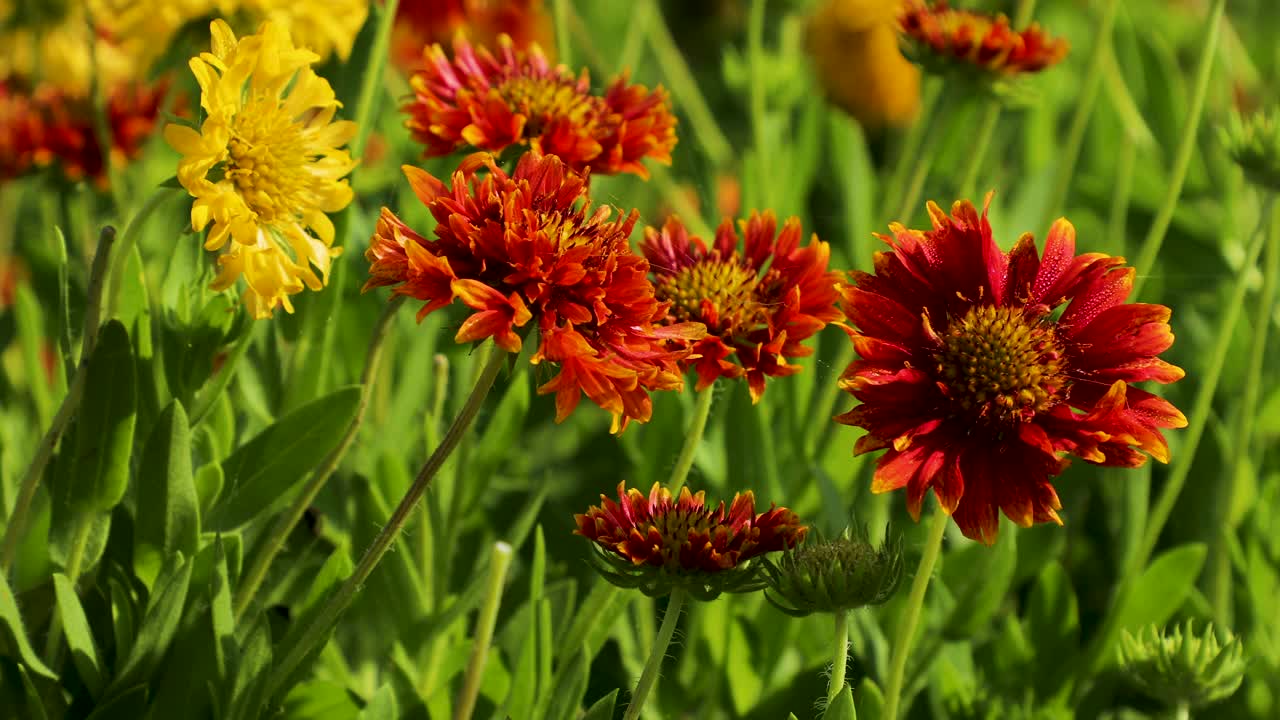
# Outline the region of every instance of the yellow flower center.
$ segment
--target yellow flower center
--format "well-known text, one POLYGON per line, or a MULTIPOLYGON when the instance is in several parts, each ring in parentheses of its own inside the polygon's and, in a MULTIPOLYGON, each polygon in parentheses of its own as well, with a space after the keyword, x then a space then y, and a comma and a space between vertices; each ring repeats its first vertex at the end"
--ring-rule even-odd
POLYGON ((284 113, 273 99, 263 97, 250 102, 234 117, 226 175, 232 181, 250 209, 257 214, 260 221, 268 224, 294 216, 298 208, 311 206, 307 198, 309 172, 307 167, 309 158, 301 124, 284 113))
POLYGON ((556 80, 552 78, 516 76, 507 80, 497 87, 498 92, 512 110, 521 114, 527 118, 524 134, 528 137, 540 135, 552 118, 563 118, 576 126, 585 126, 594 108, 593 97, 578 92, 572 82, 556 80))
POLYGON ((676 274, 659 276, 655 287, 659 299, 673 301, 672 312, 679 321, 707 322, 708 318, 703 313, 704 303, 709 301, 716 313, 719 327, 715 330, 733 330, 753 327, 763 321, 763 309, 756 298, 756 291, 760 283, 759 275, 751 268, 732 261, 704 260, 683 269, 676 274))
POLYGON ((971 308, 962 318, 951 322, 943 337, 943 349, 934 355, 940 377, 961 409, 977 418, 1003 424, 1018 423, 1052 407, 1064 385, 1062 355, 1052 328, 1027 316, 1021 308, 979 306, 971 308))
POLYGON ((707 533, 713 524, 710 520, 710 513, 704 508, 698 511, 683 510, 676 507, 652 518, 652 522, 662 538, 662 544, 660 550, 665 568, 672 569, 680 567, 680 549, 689 543, 689 535, 695 531, 707 533))

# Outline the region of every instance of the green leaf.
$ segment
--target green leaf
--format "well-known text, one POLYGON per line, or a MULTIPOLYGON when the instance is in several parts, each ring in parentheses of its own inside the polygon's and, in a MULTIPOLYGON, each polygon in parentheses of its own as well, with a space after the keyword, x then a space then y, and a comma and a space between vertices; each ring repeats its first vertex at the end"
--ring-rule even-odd
POLYGON ((214 542, 215 552, 215 568, 213 582, 209 590, 210 600, 211 621, 213 634, 215 666, 218 679, 222 682, 229 680, 233 669, 232 664, 237 654, 235 635, 235 620, 232 601, 231 584, 223 540, 220 535, 214 542))
POLYGON ((956 596, 956 602, 944 627, 944 636, 960 640, 970 638, 987 627, 1006 598, 1017 564, 1016 533, 1009 522, 1002 520, 1003 527, 993 548, 976 543, 945 557, 942 572, 944 583, 956 596))
POLYGON ((76 488, 72 501, 79 513, 105 513, 119 503, 127 489, 136 410, 135 371, 129 337, 123 325, 116 319, 103 326, 96 346, 88 364, 86 385, 80 410, 74 457, 76 488))
MULTIPOLYGON (((477 443, 472 461, 476 465, 473 477, 487 481, 502 463, 506 462, 512 447, 517 445, 524 431, 526 418, 530 405, 530 383, 527 369, 523 368, 512 376, 499 404, 494 410, 477 443)), ((479 487, 471 492, 482 492, 479 487)))
POLYGON ((25 667, 20 666, 19 671, 21 675, 26 703, 26 707, 31 713, 30 720, 47 720, 48 716, 45 710, 40 694, 25 667))
MULTIPOLYGON (((325 602, 352 573, 353 567, 347 547, 339 544, 329 556, 315 577, 305 599, 296 609, 296 616, 289 631, 277 647, 276 652, 281 657, 286 657, 316 616, 323 610, 325 602)), ((332 627, 326 633, 326 640, 319 642, 297 666, 290 677, 281 684, 278 691, 287 694, 290 688, 309 673, 311 664, 326 644, 328 635, 332 633, 332 627)))
POLYGON ((259 615, 247 635, 240 656, 240 661, 232 691, 227 718, 231 720, 256 720, 262 716, 261 711, 266 702, 265 687, 273 657, 270 631, 264 617, 259 615))
POLYGON ((62 573, 55 573, 52 577, 57 605, 63 631, 75 666, 90 695, 96 698, 100 695, 105 685, 101 667, 91 630, 83 608, 76 594, 73 583, 62 573))
POLYGON ((138 475, 137 496, 138 500, 134 537, 134 571, 148 587, 152 585, 165 558, 180 552, 189 557, 196 555, 200 532, 199 501, 192 473, 190 435, 186 413, 180 402, 175 400, 168 405, 157 420, 144 449, 138 475))
POLYGON ((397 720, 400 716, 398 709, 393 685, 388 681, 376 692, 358 716, 358 720, 397 720))
POLYGON ((822 720, 856 720, 857 715, 850 686, 846 683, 825 710, 822 716, 822 720))
POLYGON ((1058 561, 1046 565, 1031 593, 1027 611, 1027 635, 1034 639, 1036 672, 1031 674, 1036 686, 1036 696, 1042 698, 1052 697, 1062 681, 1070 676, 1070 667, 1079 648, 1079 624, 1077 600, 1068 573, 1058 561))
MULTIPOLYGON (((1120 619, 1116 630, 1128 630, 1133 633, 1147 625, 1163 626, 1183 604, 1198 578, 1206 556, 1206 546, 1201 543, 1188 543, 1162 553, 1148 566, 1136 582, 1123 607, 1118 609, 1120 619)), ((1115 653, 1107 653, 1112 659, 1115 653)))
POLYGON ((144 684, 135 686, 115 696, 95 709, 93 713, 88 716, 87 720, 136 720, 144 715, 147 708, 147 701, 148 687, 144 684))
POLYGON ((126 587, 115 576, 108 579, 111 598, 111 615, 116 658, 124 658, 130 654, 134 641, 135 618, 136 613, 133 601, 126 587))
POLYGON ((343 720, 357 717, 360 710, 353 701, 349 692, 341 685, 330 681, 314 680, 298 685, 283 701, 283 716, 295 720, 343 720))
POLYGON ((202 466, 196 471, 193 482, 197 495, 202 518, 208 516, 219 498, 225 483, 225 477, 221 464, 211 462, 202 466))
POLYGON ((220 498, 213 509, 208 524, 213 529, 225 531, 240 527, 257 517, 265 517, 288 502, 296 485, 337 445, 356 412, 360 401, 360 386, 345 387, 300 407, 279 419, 237 450, 222 463, 226 483, 220 498))
POLYGON ((876 683, 869 678, 864 678, 859 684, 855 694, 855 706, 861 709, 861 714, 868 718, 879 718, 883 716, 885 699, 882 692, 876 683))
POLYGON ((596 701, 586 712, 581 720, 612 720, 619 690, 615 688, 612 692, 596 701))
POLYGON ((14 311, 18 338, 22 353, 26 383, 36 408, 36 420, 40 427, 47 427, 53 415, 53 398, 45 373, 42 356, 45 345, 48 341, 43 321, 44 311, 31 286, 21 282, 14 293, 14 311))
POLYGON ((172 559, 168 570, 157 579, 135 641, 127 659, 111 685, 107 695, 115 696, 122 690, 151 678, 173 640, 181 619, 190 582, 193 563, 186 560, 179 554, 172 559))
POLYGON ((561 677, 561 682, 555 689, 544 720, 576 720, 587 688, 590 663, 585 645, 575 655, 568 669, 561 677))
POLYGON ((57 675, 43 663, 32 647, 25 633, 22 618, 4 572, 0 572, 0 642, 0 651, 7 651, 11 648, 17 650, 17 658, 33 672, 48 679, 57 680, 57 675))

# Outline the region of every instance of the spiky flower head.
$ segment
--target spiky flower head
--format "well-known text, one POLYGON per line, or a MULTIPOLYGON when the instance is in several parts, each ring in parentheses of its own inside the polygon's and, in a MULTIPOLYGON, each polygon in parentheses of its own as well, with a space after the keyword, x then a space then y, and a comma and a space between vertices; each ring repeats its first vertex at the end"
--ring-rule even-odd
POLYGON ((1075 228, 1064 218, 1051 227, 1042 256, 1028 232, 1006 253, 995 243, 985 210, 980 215, 969 201, 958 201, 950 216, 931 202, 932 230, 922 231, 891 224, 892 234, 879 236, 891 249, 875 254, 874 273, 856 272, 843 292, 848 333, 860 358, 846 368, 839 385, 861 403, 835 420, 868 430, 854 448, 858 454, 884 449, 871 486, 877 493, 906 487, 909 512, 917 519, 929 488, 967 536, 989 544, 995 542, 1000 511, 1022 527, 1041 522, 1059 522, 1060 501, 1051 481, 1068 465, 1067 454, 1104 466, 1135 467, 1145 463, 1145 453, 1165 463, 1170 457, 1162 429, 1185 427, 1187 419, 1171 403, 1131 384, 1143 381, 1170 383, 1183 377, 1183 371, 1157 357, 1173 344, 1169 307, 1127 302, 1136 272, 1120 258, 1097 253, 1075 255, 1075 228))
POLYGON ((221 270, 211 286, 216 290, 227 289, 242 276, 247 280, 242 302, 255 318, 270 318, 277 306, 293 312, 290 296, 309 288, 317 291, 327 283, 331 262, 342 250, 333 246, 335 229, 328 215, 348 206, 353 192, 344 177, 357 164, 343 148, 356 132, 355 122, 332 120, 340 105, 329 83, 310 69, 320 56, 294 45, 282 27, 268 22, 255 34, 238 39, 222 19, 211 23, 212 51, 191 59, 190 66, 202 90, 201 104, 208 116, 198 129, 173 123, 165 128, 165 139, 183 156, 178 165, 178 180, 194 198, 190 219, 196 231, 211 227, 204 245, 210 251, 226 250, 217 258, 221 270))
POLYGON ((799 373, 800 366, 786 361, 813 353, 803 342, 841 315, 837 307, 839 274, 828 270, 830 247, 815 236, 802 248, 800 219, 788 218, 779 233, 772 210, 738 223, 743 237, 728 218, 720 226, 711 246, 689 233, 677 217, 671 216, 661 229, 647 227, 641 249, 649 261, 659 299, 670 303, 668 322, 699 322, 707 325, 708 335, 694 347, 695 358, 688 363, 697 372, 700 391, 721 377, 737 378, 745 375, 753 401, 760 401, 767 378, 799 373))
POLYGON ((514 145, 525 145, 544 154, 559 156, 572 170, 604 174, 632 173, 647 178, 649 173, 641 161, 647 158, 668 165, 676 142, 676 119, 669 109, 666 91, 629 83, 626 73, 615 79, 601 96, 592 93, 586 71, 576 77, 563 65, 553 66, 536 44, 519 51, 509 36, 500 35, 495 53, 484 47, 477 49, 463 37, 455 40, 452 60, 438 44, 425 50, 424 67, 410 78, 415 95, 402 108, 410 117, 405 121, 415 140, 425 144, 425 157, 446 155, 467 147, 496 153, 514 145))
POLYGON ((538 329, 538 346, 530 359, 535 365, 546 362, 559 368, 558 374, 539 388, 540 393, 556 393, 557 421, 567 418, 584 394, 614 416, 613 432, 621 432, 632 419, 645 423, 651 415, 650 391, 683 388, 679 362, 689 354, 689 344, 705 336, 705 328, 698 323, 660 325, 668 308, 655 297, 645 259, 632 251, 628 240, 639 213, 590 205, 586 178, 570 170, 559 157, 526 153, 509 176, 487 152, 466 157, 453 176, 451 187, 419 168, 403 167, 412 188, 437 221, 433 240, 415 231, 385 207, 366 255, 372 264, 366 288, 396 285, 395 292, 426 302, 418 319, 460 300, 474 311, 457 330, 456 341, 465 344, 490 338, 507 352, 519 352, 531 327, 538 329))
POLYGON ((903 561, 900 541, 885 540, 880 547, 873 546, 864 531, 854 532, 847 530, 837 538, 812 540, 785 552, 777 560, 765 560, 769 581, 766 597, 776 607, 785 613, 798 617, 818 612, 841 612, 869 605, 881 605, 896 593, 902 577, 903 561))
POLYGON ((1245 116, 1237 111, 1231 114, 1226 126, 1220 129, 1220 138, 1230 157, 1243 169, 1246 176, 1251 182, 1272 191, 1280 191, 1280 108, 1274 108, 1245 116))
POLYGON ((600 506, 592 506, 587 513, 575 515, 578 534, 593 541, 593 565, 609 581, 623 587, 638 588, 651 597, 663 595, 678 587, 701 599, 711 599, 723 592, 749 592, 765 586, 760 565, 752 560, 765 554, 793 547, 803 540, 808 529, 788 508, 771 505, 768 511, 757 514, 752 491, 736 494, 727 511, 723 501, 714 507, 707 502, 704 491, 693 494, 686 486, 674 500, 670 490, 659 483, 653 485, 647 497, 637 489, 627 488, 624 480, 617 487, 618 503, 602 494, 600 506))
POLYGON ((1141 629, 1136 636, 1126 631, 1122 633, 1119 651, 1119 661, 1122 670, 1132 682, 1150 696, 1171 706, 1184 704, 1192 708, 1199 708, 1225 699, 1232 695, 1241 685, 1246 667, 1243 645, 1239 637, 1227 631, 1224 645, 1218 638, 1211 623, 1207 623, 1201 633, 1196 634, 1193 621, 1188 620, 1185 624, 1170 631, 1158 630, 1153 624, 1141 629))

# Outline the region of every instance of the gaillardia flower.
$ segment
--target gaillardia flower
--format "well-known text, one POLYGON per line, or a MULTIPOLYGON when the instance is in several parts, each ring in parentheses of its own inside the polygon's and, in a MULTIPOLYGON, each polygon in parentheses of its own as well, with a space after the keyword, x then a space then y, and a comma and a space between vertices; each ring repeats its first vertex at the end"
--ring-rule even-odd
POLYGON ((764 585, 758 567, 751 560, 767 553, 788 549, 802 542, 808 529, 790 509, 771 505, 768 511, 757 514, 752 491, 736 494, 727 511, 723 502, 714 508, 706 502, 704 491, 693 495, 686 486, 681 490, 678 500, 674 500, 669 489, 655 482, 647 497, 638 490, 627 488, 625 481, 618 484, 618 503, 601 494, 601 506, 592 506, 586 514, 575 515, 577 534, 594 541, 596 566, 610 581, 625 587, 635 587, 654 597, 679 587, 689 590, 697 597, 707 599, 723 592, 740 592, 758 589, 764 585))
POLYGON ((872 480, 875 493, 906 487, 909 511, 918 519, 924 495, 929 488, 967 536, 989 544, 996 540, 999 510, 1020 525, 1059 520, 1060 502, 1050 480, 1067 466, 1066 453, 1103 466, 1136 467, 1146 460, 1141 450, 1166 463, 1169 450, 1160 429, 1186 426, 1186 418, 1167 401, 1129 384, 1138 381, 1175 382, 1184 371, 1156 357, 1173 343, 1167 306, 1125 303, 1136 272, 1120 258, 1093 253, 1076 256, 1074 227, 1062 218, 1050 230, 1042 257, 1028 232, 1006 254, 996 245, 986 216, 966 201, 954 204, 951 217, 930 202, 933 229, 927 232, 891 225, 892 236, 879 236, 893 249, 875 254, 874 273, 854 272, 854 283, 844 289, 843 308, 852 328, 846 328, 861 359, 849 364, 839 384, 862 403, 835 420, 868 430, 854 448, 859 454, 887 448, 872 480))
POLYGON ((865 127, 900 126, 909 124, 915 117, 920 101, 920 69, 903 55, 899 46, 897 19, 900 3, 883 0, 826 0, 816 8, 807 25, 806 44, 814 65, 815 73, 830 101, 851 115, 865 127))
POLYGON ((563 420, 576 406, 582 393, 614 416, 613 430, 620 433, 630 419, 646 422, 652 413, 648 391, 683 387, 679 361, 689 355, 688 343, 702 337, 706 330, 696 322, 660 327, 668 308, 655 298, 645 259, 632 252, 628 240, 638 214, 623 215, 608 207, 592 208, 587 195, 587 178, 570 171, 559 157, 525 153, 511 176, 498 167, 490 153, 468 155, 453 176, 451 189, 423 170, 407 166, 403 168, 415 193, 437 220, 434 240, 426 239, 384 207, 366 256, 372 263, 366 288, 396 284, 395 292, 426 302, 418 319, 458 299, 476 311, 460 326, 455 339, 462 344, 492 337, 498 346, 512 353, 521 351, 525 326, 536 320, 539 344, 530 361, 536 364, 546 361, 558 366, 559 373, 539 388, 539 393, 556 393, 557 420, 563 420))
POLYGON ((840 316, 837 287, 841 276, 828 270, 830 246, 814 237, 802 248, 800 219, 790 217, 778 234, 774 215, 770 210, 740 223, 744 237, 741 241, 732 221, 723 221, 710 248, 699 237, 691 237, 675 215, 669 218, 661 230, 647 227, 641 248, 652 268, 658 299, 670 302, 669 322, 699 322, 707 325, 708 336, 697 343, 690 363, 698 375, 697 389, 702 390, 720 377, 737 378, 745 374, 753 401, 758 401, 764 392, 766 377, 791 375, 799 371, 801 366, 788 364, 786 359, 807 356, 813 350, 801 343, 840 316))
POLYGON ((910 0, 900 19, 902 32, 914 51, 913 58, 927 69, 939 73, 973 68, 1003 76, 1009 76, 1037 72, 1060 62, 1066 55, 1068 46, 1065 40, 1048 36, 1034 23, 1021 32, 1013 30, 1007 17, 1002 14, 994 16, 978 12, 950 8, 946 0, 937 0, 931 3, 921 0, 910 0))
POLYGON ((592 94, 586 71, 576 78, 564 65, 553 66, 535 43, 526 50, 517 50, 509 36, 499 36, 496 55, 484 48, 477 50, 464 38, 457 38, 452 60, 438 44, 425 50, 425 66, 411 77, 414 96, 402 109, 410 116, 406 122, 415 140, 425 144, 425 157, 446 155, 467 146, 498 153, 509 146, 526 144, 545 154, 559 156, 571 169, 602 174, 632 173, 647 178, 649 173, 641 162, 645 157, 669 165, 676 141, 674 116, 669 110, 665 90, 630 84, 625 74, 615 79, 602 96, 592 94))
POLYGON ((265 22, 259 33, 238 40, 225 22, 216 19, 211 25, 213 50, 189 61, 202 90, 201 103, 208 116, 198 130, 174 123, 165 128, 166 141, 183 155, 178 168, 178 179, 195 199, 191 213, 192 226, 198 231, 212 225, 204 246, 212 252, 228 247, 218 260, 221 269, 212 286, 216 291, 229 288, 242 274, 248 283, 242 299, 254 318, 269 318, 278 305, 292 313, 290 297, 307 287, 317 291, 326 284, 331 262, 342 250, 333 246, 335 228, 326 214, 339 211, 352 201, 352 190, 343 178, 357 163, 341 148, 357 131, 354 122, 332 120, 339 104, 328 82, 311 71, 310 65, 319 59, 315 52, 295 47, 281 26, 265 22))
POLYGON ((392 37, 391 59, 408 73, 422 68, 425 47, 434 44, 451 42, 458 33, 464 34, 471 42, 484 46, 493 46, 501 34, 510 36, 516 49, 522 50, 536 43, 548 48, 553 39, 552 22, 542 0, 401 0, 398 6, 392 37))
POLYGON ((873 547, 864 532, 846 532, 835 539, 812 539, 786 552, 777 560, 765 560, 770 583, 765 596, 773 605, 786 614, 799 617, 819 612, 842 612, 869 605, 881 605, 894 595, 902 579, 903 561, 900 541, 885 541, 879 548, 873 547))

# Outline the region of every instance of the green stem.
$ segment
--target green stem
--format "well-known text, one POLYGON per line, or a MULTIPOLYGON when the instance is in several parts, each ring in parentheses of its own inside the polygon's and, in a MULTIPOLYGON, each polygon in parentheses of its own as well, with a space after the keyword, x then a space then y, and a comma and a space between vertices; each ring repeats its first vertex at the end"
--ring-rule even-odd
POLYGON ((213 382, 206 386, 197 396, 193 402, 190 414, 190 426, 194 427, 202 421, 228 386, 235 373, 236 368, 252 343, 257 326, 255 321, 250 327, 244 329, 241 336, 237 341, 226 360, 213 378, 213 382))
POLYGON ((681 588, 674 588, 670 594, 667 608, 662 622, 640 678, 628 704, 623 720, 638 720, 648 695, 657 679, 659 670, 677 626, 680 612, 684 603, 687 591, 681 588))
POLYGON ((1075 100, 1076 108, 1060 158, 1060 163, 1042 225, 1046 225, 1061 212, 1071 185, 1085 134, 1101 84, 1106 59, 1111 51, 1113 29, 1119 4, 1118 0, 1106 0, 1097 29, 1096 38, 1080 93, 1075 100))
POLYGON ((31 463, 21 481, 19 493, 7 522, 3 540, 0 544, 0 572, 8 572, 12 565, 18 544, 27 525, 29 510, 43 475, 46 466, 61 435, 78 409, 87 381, 87 367, 97 340, 106 276, 116 235, 114 228, 106 225, 100 234, 90 273, 82 341, 81 359, 67 392, 47 431, 41 439, 31 463))
POLYGON ((103 316, 108 319, 114 317, 116 311, 126 266, 142 227, 154 212, 167 201, 178 196, 182 191, 176 188, 157 187, 129 221, 121 235, 120 248, 111 264, 109 284, 105 300, 105 312, 103 316))
POLYGON ((569 23, 570 8, 568 0, 553 0, 553 19, 556 38, 557 63, 572 67, 572 48, 570 40, 569 23))
POLYGON ((394 542, 433 479, 472 424, 508 355, 500 347, 492 346, 488 359, 470 395, 440 444, 424 464, 410 488, 369 548, 365 552, 353 573, 325 605, 273 672, 267 684, 268 695, 274 697, 284 683, 307 655, 321 644, 338 617, 350 604, 381 559, 394 542))
POLYGON ((752 133, 755 147, 755 164, 758 175, 753 185, 757 188, 754 193, 760 206, 771 207, 773 198, 769 189, 777 185, 771 171, 773 151, 768 147, 767 128, 767 109, 764 70, 765 63, 763 41, 767 0, 751 0, 748 14, 747 37, 747 49, 749 88, 749 103, 752 133))
POLYGON ((337 446, 327 455, 289 508, 277 521, 263 540, 235 595, 234 610, 236 621, 240 620, 249 606, 272 564, 292 530, 302 518, 330 477, 339 465, 357 436, 367 410, 372 389, 379 368, 382 351, 393 318, 407 296, 395 294, 374 325, 368 347, 365 366, 360 380, 361 394, 356 413, 337 446))
MULTIPOLYGON (((445 573, 436 573, 434 569, 440 566, 432 548, 438 546, 436 534, 441 528, 436 525, 443 525, 443 519, 434 520, 430 500, 419 505, 419 560, 421 576, 427 584, 427 594, 431 601, 432 611, 439 611, 443 605, 447 585, 445 573)), ((437 353, 433 359, 433 375, 432 400, 425 425, 426 446, 431 447, 438 445, 444 420, 444 402, 448 392, 450 366, 447 356, 437 353)))
POLYGON ((1185 120, 1175 157, 1172 172, 1163 201, 1159 203, 1156 217, 1146 237, 1134 266, 1139 270, 1133 290, 1133 297, 1140 297, 1140 291, 1154 264, 1172 219, 1196 145, 1197 135, 1211 77, 1226 0, 1215 0, 1212 6, 1196 72, 1195 88, 1191 103, 1185 114, 1185 120))
POLYGON ((835 626, 834 649, 827 693, 827 700, 830 704, 842 690, 845 684, 849 644, 848 626, 849 622, 849 610, 841 609, 834 612, 835 626))
POLYGON ((1115 183, 1112 195, 1112 203, 1108 225, 1108 234, 1112 248, 1119 254, 1127 253, 1127 228, 1128 214, 1131 202, 1133 181, 1137 152, 1137 144, 1135 139, 1126 133, 1122 139, 1117 158, 1115 183))
POLYGON ((732 146, 719 126, 684 57, 672 37, 656 0, 641 0, 649 6, 648 36, 651 48, 673 93, 687 114, 694 133, 715 168, 722 168, 733 156, 732 146))
POLYGON ((647 3, 637 2, 632 5, 627 26, 628 30, 625 36, 615 69, 617 73, 627 72, 637 66, 643 46, 643 42, 648 32, 648 25, 653 19, 649 11, 651 6, 647 3))
POLYGON ((470 720, 476 703, 503 593, 505 580, 512 559, 513 549, 509 544, 500 541, 495 543, 492 552, 486 594, 478 615, 475 633, 472 642, 472 650, 468 664, 463 685, 460 691, 453 715, 454 720, 470 720))
MULTIPOLYGON (((95 519, 92 515, 82 514, 77 519, 77 524, 67 558, 65 573, 73 590, 79 579, 95 519)), ((60 663, 62 632, 61 614, 55 611, 51 617, 50 626, 46 639, 44 657, 49 667, 56 668, 60 663)))
POLYGON ((894 218, 904 223, 908 222, 912 211, 919 203, 924 185, 936 158, 938 146, 942 143, 943 138, 954 125, 935 118, 931 120, 920 150, 920 155, 905 189, 894 218))
POLYGON ((385 64, 389 55, 390 38, 400 0, 384 0, 369 58, 363 72, 356 108, 355 121, 357 125, 356 134, 349 146, 352 157, 360 158, 363 154, 379 99, 378 91, 382 81, 385 64))
POLYGON ((1185 700, 1183 701, 1179 701, 1175 709, 1174 716, 1175 720, 1190 720, 1190 706, 1185 700))
POLYGON ((889 674, 886 685, 883 720, 897 720, 906 664, 923 605, 926 592, 934 566, 939 556, 945 530, 950 517, 939 503, 929 528, 929 533, 917 571, 913 581, 903 616, 895 636, 889 674))
POLYGON ((882 213, 887 213, 901 205, 901 198, 908 175, 918 162, 920 147, 930 127, 937 122, 934 110, 942 93, 941 85, 936 83, 928 83, 923 91, 922 108, 919 118, 909 129, 900 149, 893 171, 884 189, 884 193, 881 199, 882 205, 882 213))
POLYGON ((668 480, 667 485, 673 493, 677 493, 683 487, 694 461, 694 457, 703 437, 712 405, 715 384, 714 383, 697 392, 693 416, 687 431, 684 443, 668 480))
POLYGON ((976 182, 997 127, 1002 105, 998 99, 992 99, 987 101, 982 113, 972 151, 968 155, 968 164, 958 185, 960 198, 971 198, 975 191, 976 182))

